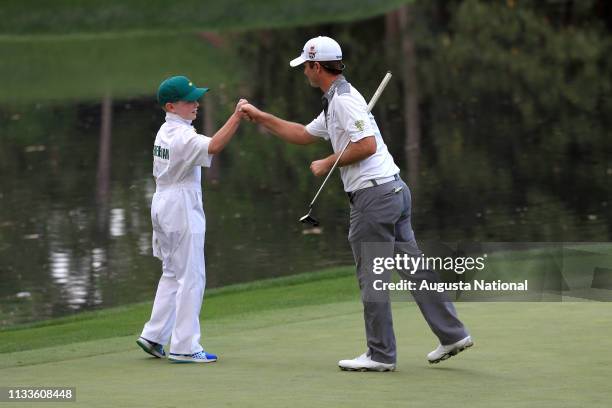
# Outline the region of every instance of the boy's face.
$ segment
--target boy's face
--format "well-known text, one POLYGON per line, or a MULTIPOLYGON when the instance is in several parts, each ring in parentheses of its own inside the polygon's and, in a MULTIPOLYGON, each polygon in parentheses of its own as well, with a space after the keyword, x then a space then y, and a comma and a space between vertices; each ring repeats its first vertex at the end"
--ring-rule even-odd
POLYGON ((197 101, 190 102, 184 101, 179 101, 177 102, 170 102, 165 105, 167 111, 178 115, 182 118, 188 120, 195 120, 197 114, 197 110, 199 106, 199 102, 197 101))

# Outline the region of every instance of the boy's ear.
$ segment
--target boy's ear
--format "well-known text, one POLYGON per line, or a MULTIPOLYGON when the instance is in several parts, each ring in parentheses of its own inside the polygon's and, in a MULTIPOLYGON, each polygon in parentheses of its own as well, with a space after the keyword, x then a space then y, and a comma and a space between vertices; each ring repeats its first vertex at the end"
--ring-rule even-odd
POLYGON ((164 106, 165 110, 168 112, 173 112, 174 108, 173 104, 171 102, 167 102, 164 106))

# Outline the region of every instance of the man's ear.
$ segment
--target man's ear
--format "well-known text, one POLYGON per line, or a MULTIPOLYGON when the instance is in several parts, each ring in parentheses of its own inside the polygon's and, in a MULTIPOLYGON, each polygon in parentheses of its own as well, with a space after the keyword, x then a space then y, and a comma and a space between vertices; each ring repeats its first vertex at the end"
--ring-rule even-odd
POLYGON ((165 108, 167 112, 171 112, 171 114, 174 110, 174 107, 172 103, 168 102, 165 104, 165 108))

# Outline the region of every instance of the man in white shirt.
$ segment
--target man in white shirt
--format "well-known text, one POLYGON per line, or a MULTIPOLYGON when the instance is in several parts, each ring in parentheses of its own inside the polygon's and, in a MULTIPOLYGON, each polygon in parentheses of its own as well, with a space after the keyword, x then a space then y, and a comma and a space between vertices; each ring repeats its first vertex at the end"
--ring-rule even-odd
MULTIPOLYGON (((394 244, 397 250, 408 251, 413 257, 420 254, 411 225, 411 201, 409 189, 399 176, 399 169, 395 164, 385 144, 373 116, 367 112, 367 104, 361 94, 347 82, 343 75, 342 51, 338 43, 329 37, 316 37, 306 43, 300 56, 289 62, 292 67, 304 64, 304 73, 312 86, 320 88, 324 94, 322 98, 323 110, 312 122, 305 126, 294 122, 289 122, 262 111, 250 104, 243 105, 240 109, 252 120, 261 124, 280 138, 291 143, 305 145, 313 143, 323 138, 331 141, 334 154, 311 163, 310 167, 314 176, 322 176, 328 173, 345 145, 350 144, 338 162, 344 187, 349 196, 351 208, 349 238, 357 268, 357 275, 362 294, 368 351, 355 359, 339 361, 339 368, 346 370, 394 371, 396 364, 396 347, 389 298, 370 300, 366 294, 369 280, 363 264, 362 243, 378 242, 394 244)), ((421 294, 415 297, 424 317, 440 341, 440 346, 426 356, 431 363, 436 363, 454 355, 472 345, 472 340, 456 314, 454 307, 450 301, 425 298, 421 294)), ((419 271, 419 279, 437 280, 433 271, 419 271)))
POLYGON ((217 355, 205 352, 200 343, 200 327, 199 316, 205 288, 205 273, 204 246, 206 222, 203 208, 201 182, 201 167, 209 167, 214 154, 220 153, 236 132, 243 115, 237 110, 247 100, 239 100, 235 111, 220 130, 211 137, 198 134, 191 124, 197 115, 198 101, 208 89, 195 87, 189 79, 183 76, 175 76, 162 81, 157 94, 158 100, 167 115, 156 136, 153 149, 153 174, 156 184, 156 191, 152 199, 151 212, 153 228, 153 255, 162 261, 162 273, 157 290, 150 320, 146 323, 137 343, 144 351, 158 358, 166 357, 163 347, 171 339, 169 358, 171 362, 192 363, 207 363, 217 361, 217 355))

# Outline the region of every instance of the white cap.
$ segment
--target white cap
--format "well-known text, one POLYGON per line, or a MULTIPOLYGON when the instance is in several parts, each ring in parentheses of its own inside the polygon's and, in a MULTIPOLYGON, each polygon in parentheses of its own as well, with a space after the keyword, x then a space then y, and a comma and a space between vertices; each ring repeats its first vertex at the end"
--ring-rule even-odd
POLYGON ((290 66, 295 67, 307 61, 333 61, 342 60, 342 52, 339 44, 331 38, 323 36, 318 36, 320 37, 313 38, 307 41, 300 56, 290 61, 290 66))

